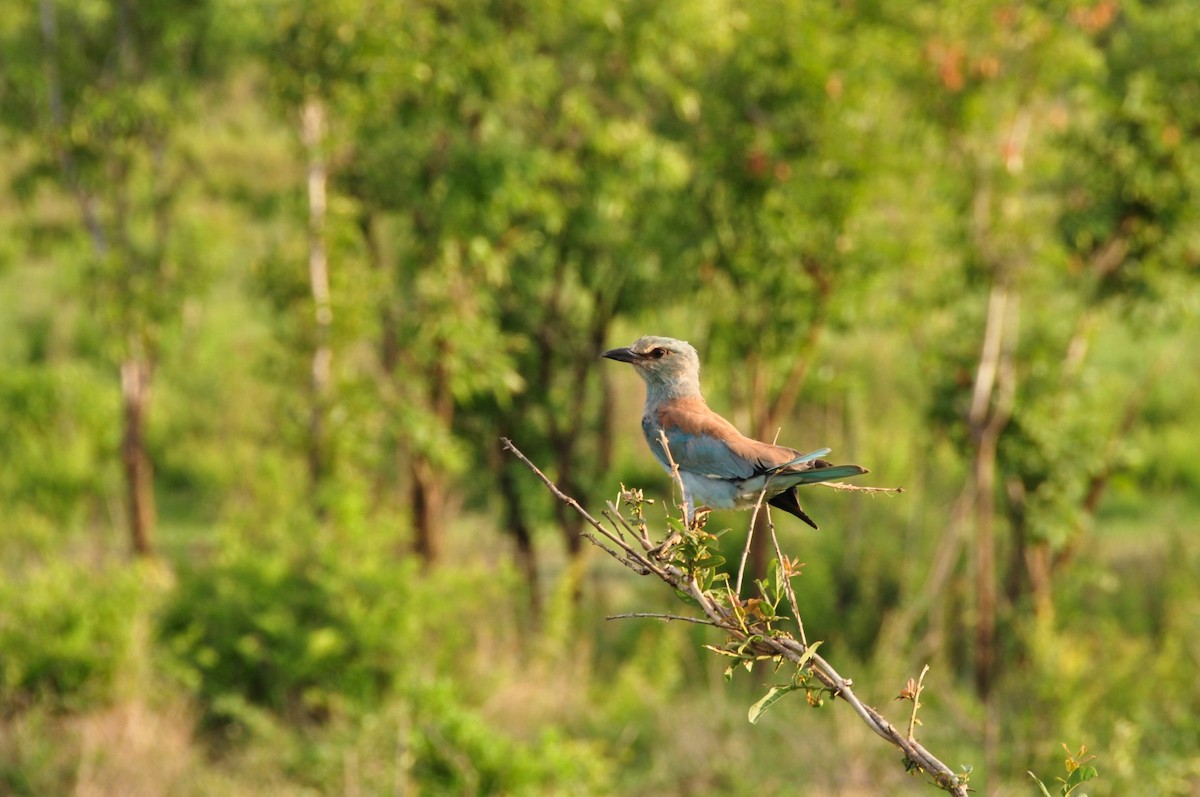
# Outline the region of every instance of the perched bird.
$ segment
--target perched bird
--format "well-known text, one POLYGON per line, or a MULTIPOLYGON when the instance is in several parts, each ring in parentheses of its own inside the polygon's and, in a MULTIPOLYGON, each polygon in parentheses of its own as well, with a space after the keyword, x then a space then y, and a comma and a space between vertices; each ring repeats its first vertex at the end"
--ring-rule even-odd
POLYGON ((731 423, 709 408, 701 393, 699 382, 700 363, 695 349, 686 342, 664 337, 644 336, 628 347, 605 351, 602 357, 632 364, 646 385, 646 399, 642 421, 644 435, 654 455, 669 473, 670 466, 660 433, 665 432, 671 455, 679 469, 686 499, 689 520, 700 505, 714 509, 753 508, 766 484, 766 499, 770 504, 799 518, 816 529, 818 525, 801 509, 796 492, 798 486, 855 476, 869 472, 858 465, 833 465, 819 458, 829 453, 829 448, 806 454, 794 449, 753 440, 742 435, 731 423))

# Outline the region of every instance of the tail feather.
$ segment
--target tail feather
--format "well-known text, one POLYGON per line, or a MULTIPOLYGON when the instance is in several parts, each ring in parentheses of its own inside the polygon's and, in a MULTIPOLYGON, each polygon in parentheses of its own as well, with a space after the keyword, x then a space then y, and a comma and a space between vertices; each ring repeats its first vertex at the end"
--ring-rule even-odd
POLYGON ((819 465, 823 461, 817 458, 830 454, 832 450, 829 448, 823 448, 803 455, 770 469, 773 472, 778 472, 795 466, 814 461, 819 465))
POLYGON ((779 473, 773 477, 772 481, 777 484, 792 486, 817 483, 852 477, 868 473, 868 470, 857 465, 849 464, 843 465, 816 467, 800 471, 779 473))
POLYGON ((816 522, 802 509, 799 503, 795 486, 769 499, 768 503, 773 506, 797 517, 809 525, 814 529, 818 529, 816 522))
POLYGON ((772 483, 786 485, 783 491, 778 493, 768 500, 769 504, 797 517, 815 529, 819 528, 815 521, 801 508, 798 498, 797 487, 806 484, 813 484, 865 474, 868 470, 857 465, 834 465, 814 457, 828 452, 828 449, 803 457, 800 461, 812 462, 812 467, 803 470, 778 472, 772 477, 772 483))

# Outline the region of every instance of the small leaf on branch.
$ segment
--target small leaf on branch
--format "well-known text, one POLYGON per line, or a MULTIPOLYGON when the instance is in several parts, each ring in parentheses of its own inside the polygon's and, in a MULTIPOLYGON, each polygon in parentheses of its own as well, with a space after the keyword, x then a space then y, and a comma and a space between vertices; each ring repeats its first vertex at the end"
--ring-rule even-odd
POLYGON ((798 672, 804 668, 811 660, 816 653, 817 649, 823 643, 820 641, 815 641, 806 647, 804 652, 796 662, 796 667, 798 672))
POLYGON ((772 686, 765 696, 751 706, 748 712, 748 719, 751 724, 755 724, 765 711, 789 692, 793 691, 798 688, 793 684, 772 686))
POLYGON ((807 565, 805 563, 784 555, 781 564, 784 576, 789 578, 802 575, 801 568, 807 565))
POLYGON ((1065 782, 1068 787, 1073 788, 1098 776, 1098 772, 1096 768, 1090 765, 1081 765, 1072 770, 1065 782))
POLYGON ((738 659, 742 659, 744 657, 738 652, 732 651, 712 645, 706 645, 703 647, 717 654, 738 659))

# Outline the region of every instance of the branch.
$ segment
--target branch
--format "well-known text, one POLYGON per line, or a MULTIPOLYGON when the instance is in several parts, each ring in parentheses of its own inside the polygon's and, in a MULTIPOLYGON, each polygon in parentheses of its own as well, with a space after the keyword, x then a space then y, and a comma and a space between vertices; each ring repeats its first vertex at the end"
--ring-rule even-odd
POLYGON ((819 482, 812 485, 842 491, 863 492, 871 494, 898 494, 906 492, 903 487, 886 487, 857 485, 839 482, 831 482, 819 482))
POLYGON ((661 619, 665 621, 681 621, 698 624, 720 627, 711 621, 699 618, 662 613, 642 612, 634 612, 605 616, 606 620, 637 618, 644 618, 661 619))
MULTIPOLYGON (((502 438, 503 447, 512 453, 541 480, 553 495, 579 514, 594 531, 583 530, 584 536, 626 567, 642 575, 653 574, 673 589, 684 594, 697 604, 705 617, 699 618, 643 613, 617 616, 624 617, 648 616, 669 620, 681 620, 714 626, 728 634, 731 646, 738 651, 735 656, 752 659, 765 658, 792 662, 802 669, 807 666, 820 685, 834 697, 845 701, 871 730, 903 753, 907 767, 927 772, 937 786, 958 797, 968 797, 967 783, 918 742, 891 724, 878 710, 864 704, 852 689, 852 682, 842 676, 811 646, 752 617, 738 597, 724 586, 712 590, 701 587, 695 562, 681 561, 677 547, 653 546, 645 533, 635 534, 641 550, 628 543, 619 535, 606 528, 573 498, 565 494, 507 438, 502 438)), ((639 506, 644 502, 639 491, 623 491, 623 498, 632 499, 638 529, 644 528, 639 506)), ((704 535, 699 529, 689 528, 690 533, 704 535)))
POLYGON ((658 573, 658 568, 647 558, 627 543, 617 534, 610 531, 591 515, 573 498, 564 493, 547 477, 507 438, 501 438, 503 448, 511 452, 536 474, 555 497, 576 511, 599 535, 585 529, 580 532, 591 543, 607 553, 622 564, 640 574, 658 573), (602 542, 601 537, 625 554, 625 556, 602 542))

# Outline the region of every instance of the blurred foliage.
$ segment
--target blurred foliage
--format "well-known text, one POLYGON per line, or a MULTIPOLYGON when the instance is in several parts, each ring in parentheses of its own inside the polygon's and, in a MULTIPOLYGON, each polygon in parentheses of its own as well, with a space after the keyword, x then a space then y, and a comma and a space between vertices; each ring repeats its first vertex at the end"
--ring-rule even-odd
POLYGON ((44 703, 58 710, 80 710, 110 702, 118 698, 118 680, 134 653, 135 629, 143 613, 143 572, 127 567, 101 569, 63 561, 32 569, 27 575, 6 577, 0 597, 5 612, 0 617, 0 644, 6 652, 0 668, 0 712, 11 714, 33 703, 44 703))
MULTIPOLYGON (((1086 744, 1100 759, 1089 793, 1195 794, 1200 787, 1197 661, 1200 390, 1195 351, 1200 338, 1200 19, 1188 0, 777 3, 452 0, 183 0, 144 7, 123 0, 16 0, 0 16, 0 181, 0 793, 354 793, 497 794, 918 793, 842 711, 809 715, 785 702, 749 728, 744 712, 770 682, 725 685, 702 655, 703 629, 597 621, 606 612, 663 608, 671 601, 587 558, 567 513, 500 456, 497 439, 508 434, 572 495, 593 506, 624 483, 665 499, 669 486, 641 446, 637 378, 595 355, 646 332, 689 338, 702 352, 706 396, 744 430, 802 447, 828 445, 906 494, 878 500, 814 489, 805 506, 829 521, 817 537, 780 523, 785 548, 807 563, 795 586, 808 633, 877 705, 929 662, 920 738, 947 761, 973 764, 972 786, 996 794, 1032 794, 1028 773, 1059 772, 1056 743, 1086 744), (969 418, 993 286, 1011 295, 1011 412, 995 448, 999 667, 988 703, 970 688, 975 576, 956 508, 970 492, 976 442, 969 418), (307 479, 315 323, 306 259, 311 234, 299 110, 313 100, 324 106, 328 203, 323 231, 333 292, 325 481, 307 479), (153 366, 144 428, 160 518, 158 563, 126 563, 120 364, 132 356, 153 366), (412 552, 418 530, 442 537, 441 558, 419 562, 412 552)), ((739 547, 746 516, 716 514, 723 549, 739 547)))

